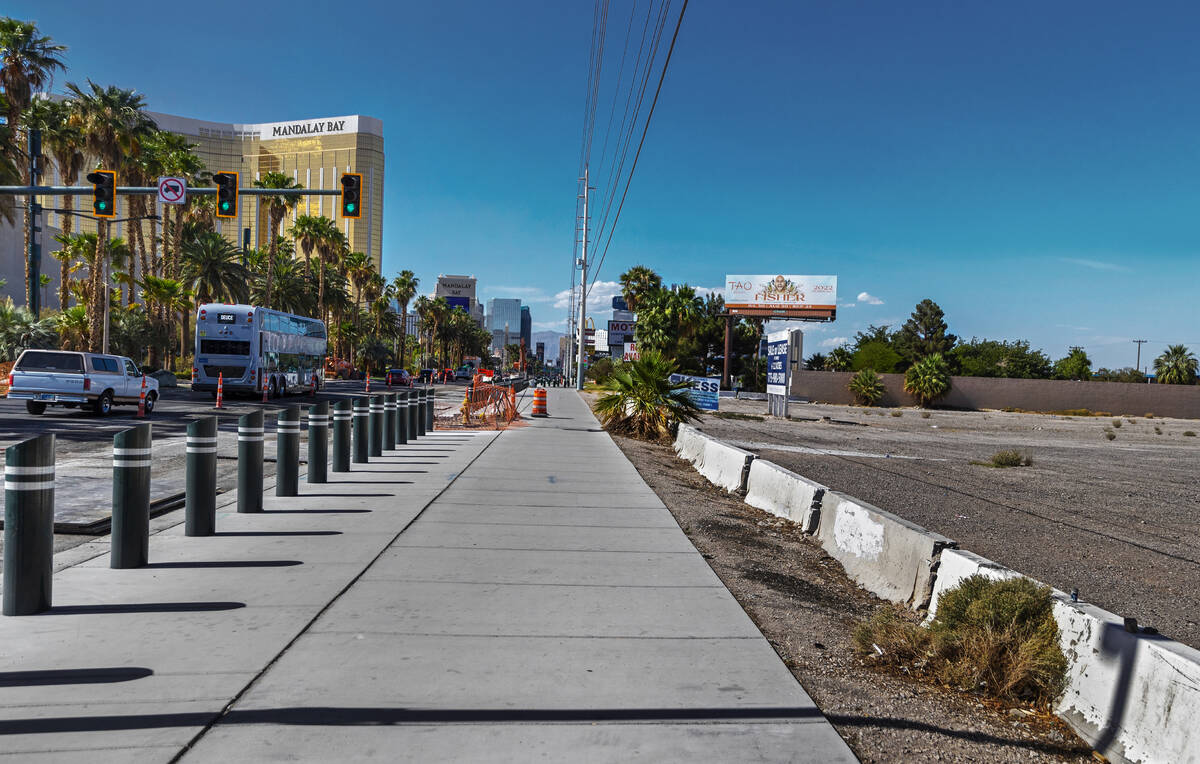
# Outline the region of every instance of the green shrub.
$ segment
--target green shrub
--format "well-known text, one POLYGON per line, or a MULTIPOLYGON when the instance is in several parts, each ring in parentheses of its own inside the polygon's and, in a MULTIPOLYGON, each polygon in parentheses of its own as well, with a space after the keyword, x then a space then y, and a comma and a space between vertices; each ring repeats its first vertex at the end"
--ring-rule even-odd
POLYGON ((870 406, 874 405, 885 395, 885 388, 877 373, 872 369, 866 368, 859 371, 853 376, 848 384, 847 388, 854 396, 857 402, 863 405, 870 406))
POLYGON ((671 383, 669 378, 677 366, 656 351, 644 351, 638 360, 616 366, 602 388, 607 392, 598 399, 595 410, 602 424, 611 431, 645 439, 656 440, 669 437, 672 428, 679 423, 696 420, 701 412, 689 396, 690 382, 671 383))
POLYGON ((1182 435, 1186 437, 1196 437, 1196 432, 1188 430, 1183 432, 1182 435))
POLYGON ((1113 427, 1118 429, 1122 427, 1122 421, 1119 419, 1113 419, 1112 421, 1112 425, 1113 427))
POLYGON ((901 417, 903 414, 903 412, 899 410, 894 410, 889 414, 893 417, 901 417))
POLYGON ((990 459, 990 465, 994 467, 1001 468, 1028 466, 1032 466, 1032 456, 1028 454, 1023 455, 1020 451, 1014 450, 1004 450, 994 453, 990 459))
POLYGON ((921 412, 921 417, 925 419, 927 419, 931 417, 931 413, 928 411, 925 411, 921 412))
POLYGON ((945 396, 950 390, 950 373, 948 364, 940 353, 934 353, 916 362, 905 373, 904 390, 914 396, 922 407, 926 407, 935 401, 945 396))
POLYGON ((1031 702, 1044 707, 1052 703, 1062 690, 1067 664, 1059 645, 1059 631, 1053 616, 1053 605, 1049 588, 1022 577, 999 581, 974 575, 940 596, 937 616, 928 628, 902 619, 890 608, 855 629, 854 640, 857 651, 886 665, 904 669, 947 685, 1008 701, 1031 702))
POLYGON ((1115 440, 1117 434, 1113 430, 1106 428, 1104 431, 1104 435, 1106 439, 1110 441, 1115 440))

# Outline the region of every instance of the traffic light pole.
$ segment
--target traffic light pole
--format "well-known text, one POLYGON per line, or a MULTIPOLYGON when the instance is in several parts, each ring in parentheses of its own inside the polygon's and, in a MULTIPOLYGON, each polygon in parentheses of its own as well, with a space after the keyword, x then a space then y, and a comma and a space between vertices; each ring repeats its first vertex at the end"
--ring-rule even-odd
MULTIPOLYGON (((28 297, 28 308, 36 321, 40 317, 40 258, 40 246, 37 234, 41 229, 37 224, 41 212, 40 207, 33 194, 27 194, 26 211, 27 268, 30 282, 26 285, 28 297)), ((29 180, 32 184, 38 180, 38 163, 41 153, 41 133, 39 129, 29 129, 28 134, 29 180)))
MULTIPOLYGON (((30 186, 0 186, 0 195, 27 195, 52 196, 85 195, 92 194, 93 186, 30 186)), ((246 196, 285 196, 290 197, 313 196, 342 196, 342 191, 334 189, 275 189, 251 187, 238 189, 238 194, 246 196)), ((119 187, 115 189, 116 195, 157 195, 158 191, 157 186, 143 187, 119 187)), ((218 189, 214 187, 188 187, 187 194, 198 196, 216 196, 218 189)))

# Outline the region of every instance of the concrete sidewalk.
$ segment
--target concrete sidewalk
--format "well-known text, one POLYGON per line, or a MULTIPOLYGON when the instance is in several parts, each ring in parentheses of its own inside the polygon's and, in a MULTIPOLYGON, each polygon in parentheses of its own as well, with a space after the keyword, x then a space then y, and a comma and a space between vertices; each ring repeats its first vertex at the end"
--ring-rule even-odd
POLYGON ((346 477, 295 499, 269 499, 265 515, 221 515, 217 538, 187 539, 178 527, 154 537, 150 570, 111 571, 102 558, 55 575, 55 613, 0 622, 0 752, 25 760, 150 761, 376 760, 385 761, 853 761, 852 754, 573 390, 550 390, 550 418, 499 433, 436 432, 346 477))

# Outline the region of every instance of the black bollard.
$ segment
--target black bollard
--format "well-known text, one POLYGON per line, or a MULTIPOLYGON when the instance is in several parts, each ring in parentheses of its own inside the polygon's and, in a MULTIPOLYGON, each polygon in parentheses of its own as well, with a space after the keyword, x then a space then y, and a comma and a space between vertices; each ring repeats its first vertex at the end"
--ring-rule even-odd
POLYGON ((113 474, 110 567, 116 569, 139 568, 148 564, 150 487, 151 469, 151 425, 147 423, 115 434, 113 440, 113 474))
POLYGON ((422 436, 426 434, 426 425, 425 408, 427 404, 428 390, 427 388, 418 391, 416 424, 417 422, 417 435, 422 436))
POLYGON ((327 402, 321 402, 308 407, 308 466, 306 482, 312 484, 327 483, 328 454, 329 409, 327 402))
POLYGON ((353 400, 352 439, 352 451, 351 462, 356 463, 368 463, 369 457, 368 427, 369 417, 368 402, 366 398, 358 397, 353 400))
POLYGON ((428 391, 426 414, 426 428, 427 432, 432 432, 435 428, 435 404, 436 392, 432 389, 428 391))
POLYGON ((54 434, 45 434, 5 448, 5 512, 3 578, 3 614, 7 616, 29 615, 49 610, 52 601, 55 441, 54 434))
POLYGON ((382 395, 375 395, 370 397, 368 426, 369 452, 370 457, 382 457, 383 450, 384 434, 383 430, 384 424, 384 403, 382 395))
POLYGON ((351 401, 344 399, 335 403, 333 409, 333 450, 331 472, 349 472, 351 455, 351 401))
POLYGON ((185 496, 185 536, 210 536, 215 534, 216 486, 217 417, 210 416, 191 421, 187 429, 185 496))
POLYGON ((408 435, 408 440, 410 443, 415 441, 419 434, 417 423, 418 418, 417 414, 419 406, 418 402, 419 394, 419 390, 411 390, 408 395, 407 427, 408 435))
POLYGON ((238 423, 238 460, 237 513, 254 513, 263 511, 264 417, 263 410, 259 409, 240 417, 238 423))
POLYGON ((383 417, 383 441, 382 446, 384 450, 395 450, 396 446, 396 412, 397 406, 395 393, 388 393, 383 396, 383 404, 384 408, 383 417))
POLYGON ((409 393, 400 391, 397 395, 397 400, 395 414, 395 432, 397 445, 405 445, 408 441, 408 401, 409 393))
POLYGON ((299 443, 300 433, 300 410, 298 405, 291 405, 278 412, 276 433, 277 438, 276 489, 274 494, 278 497, 298 496, 299 443))

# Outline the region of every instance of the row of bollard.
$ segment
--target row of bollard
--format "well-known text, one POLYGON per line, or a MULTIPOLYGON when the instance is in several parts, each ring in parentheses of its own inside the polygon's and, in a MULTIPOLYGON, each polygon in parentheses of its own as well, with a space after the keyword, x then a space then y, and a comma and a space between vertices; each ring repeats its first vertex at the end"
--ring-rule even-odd
MULTIPOLYGON (((49 610, 52 601, 55 435, 45 434, 5 448, 5 507, 2 615, 29 615, 49 610)), ((326 401, 308 407, 308 484, 327 483, 329 472, 350 472, 352 463, 367 463, 370 458, 409 443, 433 429, 434 413, 432 389, 419 390, 338 401, 331 411, 326 401), (332 455, 329 448, 329 429, 332 433, 332 455)), ((141 424, 114 435, 111 546, 111 568, 139 568, 149 563, 149 532, 152 449, 151 424, 141 424)), ((185 536, 212 536, 216 531, 217 416, 207 416, 188 424, 186 440, 185 536)), ((260 410, 239 417, 237 433, 237 513, 263 512, 264 413, 260 410)), ((299 495, 300 406, 290 406, 277 413, 276 497, 299 495)))

